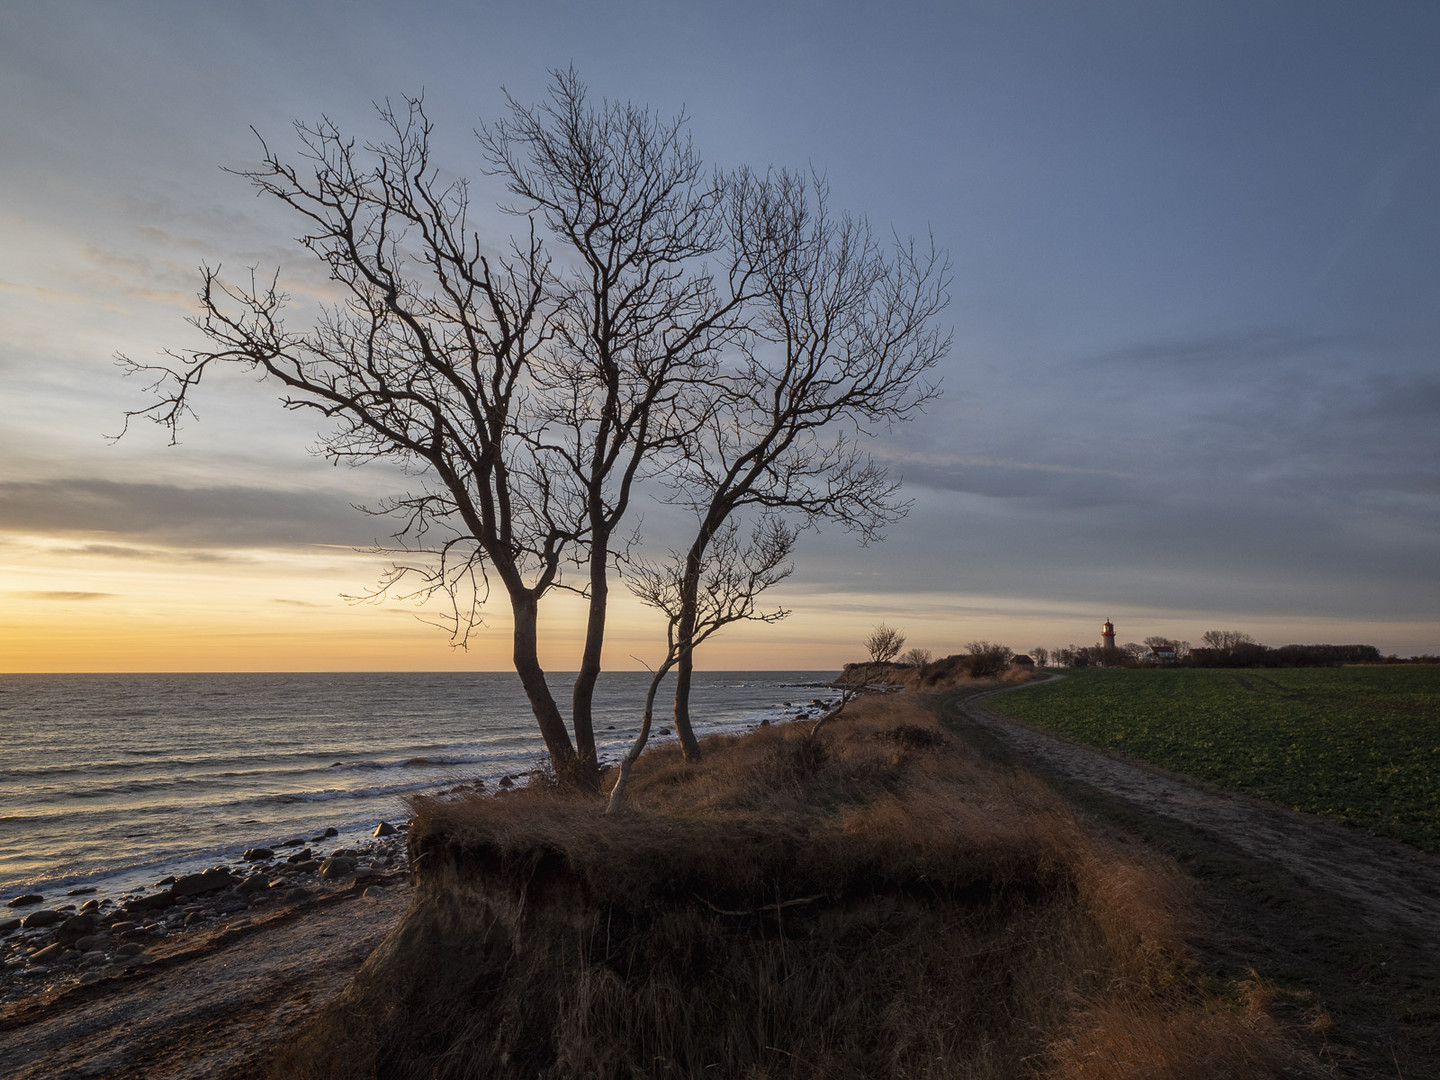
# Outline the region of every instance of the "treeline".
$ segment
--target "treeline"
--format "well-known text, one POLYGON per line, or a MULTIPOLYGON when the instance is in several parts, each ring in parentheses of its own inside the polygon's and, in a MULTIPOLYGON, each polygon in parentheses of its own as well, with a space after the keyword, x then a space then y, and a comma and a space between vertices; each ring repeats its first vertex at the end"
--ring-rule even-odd
POLYGON ((1433 662, 1437 658, 1415 657, 1405 662, 1394 656, 1384 657, 1376 646, 1365 644, 1289 644, 1277 647, 1266 646, 1239 632, 1211 632, 1206 633, 1206 645, 1193 647, 1188 643, 1147 638, 1147 644, 1106 648, 1102 645, 1072 646, 1055 650, 1050 656, 1057 667, 1138 667, 1151 666, 1287 668, 1406 662, 1433 662))

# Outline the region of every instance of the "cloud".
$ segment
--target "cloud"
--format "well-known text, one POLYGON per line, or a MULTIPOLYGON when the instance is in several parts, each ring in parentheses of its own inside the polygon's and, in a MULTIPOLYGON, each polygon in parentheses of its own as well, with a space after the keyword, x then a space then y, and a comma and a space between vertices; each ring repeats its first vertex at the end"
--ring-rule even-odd
POLYGON ((27 599, 58 602, 87 602, 107 598, 118 594, 103 592, 57 590, 42 590, 38 591, 24 591, 12 592, 11 595, 22 597, 27 599))
POLYGON ((1339 340, 1333 336, 1304 333, 1289 327, 1263 327, 1239 328, 1231 332, 1143 342, 1091 355, 1081 362, 1090 365, 1115 365, 1129 367, 1199 366, 1207 369, 1207 378, 1219 366, 1267 364, 1303 356, 1318 349, 1330 347, 1339 340))
POLYGON ((89 553, 138 558, 157 557, 155 546, 200 548, 305 547, 320 545, 367 547, 394 530, 390 521, 371 518, 354 509, 345 496, 327 491, 290 491, 241 486, 191 487, 70 478, 47 482, 0 482, 0 532, 105 537, 88 545, 89 553))

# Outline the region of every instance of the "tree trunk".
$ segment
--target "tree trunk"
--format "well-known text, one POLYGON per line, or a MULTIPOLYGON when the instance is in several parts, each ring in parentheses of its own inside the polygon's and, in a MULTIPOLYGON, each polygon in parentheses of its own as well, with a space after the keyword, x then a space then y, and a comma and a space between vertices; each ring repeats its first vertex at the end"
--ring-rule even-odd
POLYGON ((618 812, 623 806, 624 795, 631 769, 641 754, 648 740, 652 724, 654 702, 660 685, 674 662, 673 653, 652 676, 645 700, 640 731, 620 765, 619 775, 610 795, 606 815, 618 812))
POLYGON ((581 666, 575 680, 572 692, 572 721, 578 757, 582 767, 598 771, 593 724, 593 696, 600 672, 608 603, 608 545, 599 540, 591 555, 590 594, 585 643, 581 666))
POLYGON ((698 762, 701 757, 700 747, 693 731, 688 708, 693 668, 694 639, 698 617, 698 591, 706 553, 713 535, 728 515, 728 508, 722 510, 712 505, 687 554, 681 583, 680 612, 675 642, 677 679, 674 708, 675 729, 687 762, 698 762))
POLYGON ((557 778, 561 783, 589 790, 598 790, 598 771, 592 758, 588 772, 578 757, 538 660, 537 640, 538 600, 528 593, 511 594, 514 629, 513 661, 545 742, 557 778))

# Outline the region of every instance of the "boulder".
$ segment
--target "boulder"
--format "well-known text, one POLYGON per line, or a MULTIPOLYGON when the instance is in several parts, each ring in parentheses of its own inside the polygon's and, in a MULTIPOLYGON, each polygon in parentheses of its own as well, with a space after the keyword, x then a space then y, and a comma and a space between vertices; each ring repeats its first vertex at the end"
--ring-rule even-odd
POLYGON ((238 884, 239 880, 223 869, 211 869, 198 873, 185 875, 176 880, 170 891, 175 899, 182 899, 220 890, 238 884))
POLYGON ((51 964, 60 959, 61 955, 66 948, 58 943, 53 943, 32 954, 29 958, 29 964, 51 964))
POLYGON ((26 929, 48 927, 60 923, 64 917, 60 912, 48 909, 41 909, 32 912, 23 918, 21 925, 26 929))
POLYGON ((242 859, 248 862, 261 861, 274 858, 274 852, 271 848, 260 847, 248 849, 243 852, 242 859))
POLYGON ((0 921, 0 936, 6 935, 21 927, 21 918, 7 918, 0 921))
POLYGON ((99 921, 95 915, 86 913, 75 915, 63 920, 57 928, 56 937, 57 942, 66 945, 77 943, 81 938, 93 937, 98 926, 99 921))
POLYGON ((239 891, 246 893, 262 892, 270 888, 270 880, 268 874, 256 873, 245 878, 237 887, 239 891))
POLYGON ((7 906, 12 908, 25 906, 29 906, 43 902, 43 895, 37 894, 24 894, 15 897, 8 901, 7 906))
POLYGON ((331 827, 327 827, 324 831, 323 836, 327 838, 331 838, 339 835, 338 829, 331 827))
POLYGON ((330 880, 338 879, 350 874, 355 870, 358 862, 354 857, 340 856, 325 860, 320 866, 320 877, 330 880))
POLYGON ((372 836, 381 837, 393 835, 399 832, 394 826, 382 820, 373 831, 372 836))
POLYGON ((117 957, 125 957, 138 955, 144 951, 144 947, 141 943, 135 942, 131 942, 120 945, 115 952, 117 957))
POLYGON ((133 912, 163 910, 174 905, 176 899, 169 890, 155 894, 132 898, 123 905, 124 910, 133 912))
POLYGON ((286 861, 293 864, 309 860, 313 857, 313 852, 311 848, 306 847, 301 850, 294 853, 287 857, 286 861))

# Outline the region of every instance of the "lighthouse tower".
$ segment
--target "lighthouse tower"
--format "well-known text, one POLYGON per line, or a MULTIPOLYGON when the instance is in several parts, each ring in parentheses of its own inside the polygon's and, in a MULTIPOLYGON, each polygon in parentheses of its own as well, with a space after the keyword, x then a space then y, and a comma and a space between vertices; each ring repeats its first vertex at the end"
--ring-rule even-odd
POLYGON ((1111 621, 1107 619, 1104 623, 1102 629, 1102 643, 1103 649, 1107 652, 1112 652, 1116 649, 1115 634, 1114 626, 1111 621))

